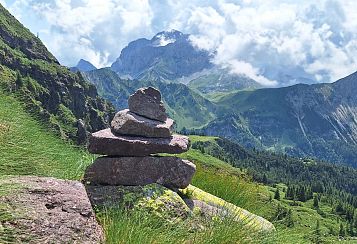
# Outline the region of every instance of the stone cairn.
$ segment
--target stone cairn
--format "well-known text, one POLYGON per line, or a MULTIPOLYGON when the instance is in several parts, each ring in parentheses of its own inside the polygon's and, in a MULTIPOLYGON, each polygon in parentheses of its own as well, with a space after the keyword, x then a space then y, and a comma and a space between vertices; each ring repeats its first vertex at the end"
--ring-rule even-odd
POLYGON ((174 190, 186 188, 190 183, 195 172, 196 168, 194 164, 186 160, 171 156, 155 156, 154 154, 160 153, 177 154, 182 153, 188 150, 190 145, 189 138, 186 136, 172 134, 171 130, 174 123, 173 119, 168 118, 162 101, 160 92, 152 87, 138 89, 134 94, 130 96, 128 102, 129 108, 118 112, 115 116, 111 123, 111 128, 105 129, 94 133, 89 137, 88 151, 94 154, 106 155, 96 159, 94 163, 88 167, 85 173, 84 180, 95 185, 112 185, 139 186, 154 183, 160 184, 174 190))

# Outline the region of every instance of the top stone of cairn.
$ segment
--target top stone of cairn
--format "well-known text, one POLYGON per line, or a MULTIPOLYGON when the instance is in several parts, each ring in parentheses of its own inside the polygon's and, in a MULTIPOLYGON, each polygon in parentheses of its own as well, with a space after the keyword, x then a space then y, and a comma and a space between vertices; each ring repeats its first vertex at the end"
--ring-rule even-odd
POLYGON ((156 89, 152 87, 142 88, 138 90, 132 95, 128 99, 129 110, 134 113, 150 119, 156 120, 164 122, 168 119, 165 108, 161 100, 161 96, 160 92, 156 89))

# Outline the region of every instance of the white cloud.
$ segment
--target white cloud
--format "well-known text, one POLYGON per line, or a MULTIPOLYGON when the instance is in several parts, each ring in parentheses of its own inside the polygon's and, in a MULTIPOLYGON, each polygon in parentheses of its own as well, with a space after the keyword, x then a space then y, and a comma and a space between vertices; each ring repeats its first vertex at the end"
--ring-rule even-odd
POLYGON ((163 34, 159 34, 161 35, 156 35, 156 38, 158 38, 157 43, 155 46, 165 46, 171 43, 177 42, 175 41, 177 40, 173 38, 169 38, 163 34))
POLYGON ((14 4, 6 2, 9 9, 35 32, 40 32, 40 37, 60 61, 67 65, 74 65, 81 57, 100 67, 108 65, 118 57, 122 48, 130 41, 143 37, 150 38, 158 32, 174 28, 190 34, 192 43, 199 48, 208 50, 215 53, 214 63, 229 68, 236 73, 243 73, 265 85, 274 86, 277 81, 289 84, 296 82, 296 79, 311 79, 319 81, 333 81, 355 71, 357 67, 357 6, 354 0, 337 1, 333 0, 302 1, 284 0, 230 0, 188 0, 182 1, 122 0, 13 0, 14 4))
POLYGON ((259 70, 251 65, 252 64, 243 61, 235 60, 231 60, 228 64, 227 68, 229 68, 231 72, 231 73, 238 74, 243 74, 256 81, 262 85, 265 86, 276 86, 278 83, 274 80, 270 80, 263 76, 259 74, 259 70))
POLYGON ((87 59, 95 65, 101 67, 108 65, 118 57, 121 49, 131 40, 144 36, 148 36, 152 34, 151 25, 152 13, 150 5, 148 0, 127 0, 123 1, 115 0, 52 0, 48 1, 42 0, 16 0, 9 8, 25 24, 33 24, 37 29, 29 27, 36 32, 40 32, 40 37, 60 61, 69 66, 74 65, 81 58, 87 59), (46 26, 42 26, 43 23, 33 23, 30 16, 35 16, 39 22, 44 22, 46 26))
MULTIPOLYGON (((245 1, 240 4, 223 1, 218 1, 218 7, 212 11, 210 7, 200 7, 193 10, 191 16, 200 16, 195 18, 191 17, 188 22, 189 29, 197 30, 191 38, 192 42, 199 47, 209 50, 217 50, 215 63, 225 66, 234 66, 233 62, 242 65, 241 61, 253 67, 255 72, 244 71, 251 77, 258 72, 260 76, 268 80, 280 79, 285 79, 287 75, 293 76, 291 80, 286 80, 286 85, 297 79, 312 79, 320 81, 333 81, 357 70, 357 56, 350 53, 355 52, 354 44, 357 37, 357 5, 353 5, 353 1, 321 1, 284 1, 271 0, 265 1, 245 1)), ((262 80, 263 83, 271 84, 275 83, 262 80)))

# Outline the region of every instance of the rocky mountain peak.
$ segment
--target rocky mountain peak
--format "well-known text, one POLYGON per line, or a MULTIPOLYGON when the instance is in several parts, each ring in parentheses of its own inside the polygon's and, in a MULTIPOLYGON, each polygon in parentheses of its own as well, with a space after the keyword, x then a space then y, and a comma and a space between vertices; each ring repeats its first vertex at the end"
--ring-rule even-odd
POLYGON ((152 45, 156 47, 160 47, 165 46, 171 43, 175 43, 178 40, 187 40, 189 35, 185 34, 184 34, 181 32, 173 29, 169 31, 163 31, 156 34, 151 40, 152 45))
POLYGON ((81 58, 77 65, 77 67, 83 69, 83 71, 89 71, 97 69, 93 64, 86 60, 82 59, 81 58))
POLYGON ((76 66, 69 69, 74 72, 78 71, 83 72, 87 72, 92 71, 97 69, 93 64, 86 60, 82 59, 80 59, 76 66))
MULTIPOLYGON (((141 38, 129 43, 122 51, 118 59, 112 64, 111 69, 121 75, 128 75, 135 79, 141 79, 141 77, 147 77, 147 74, 158 74, 159 78, 168 79, 170 80, 190 75, 208 68, 212 67, 210 60, 210 54, 206 51, 195 49, 189 40, 189 35, 180 32, 176 30, 158 32, 151 40, 141 38), (190 59, 190 63, 186 61, 190 59)), ((154 79, 155 77, 150 77, 154 79)))

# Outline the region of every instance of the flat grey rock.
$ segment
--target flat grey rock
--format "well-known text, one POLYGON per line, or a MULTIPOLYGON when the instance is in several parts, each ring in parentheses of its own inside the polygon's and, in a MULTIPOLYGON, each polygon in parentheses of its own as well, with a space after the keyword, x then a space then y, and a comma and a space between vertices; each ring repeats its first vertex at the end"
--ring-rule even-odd
POLYGON ((173 135, 168 138, 148 138, 142 137, 122 136, 118 136, 113 134, 110 128, 93 133, 90 137, 89 142, 88 149, 90 153, 97 154, 112 156, 148 156, 152 154, 163 153, 177 154, 185 152, 189 149, 190 144, 188 136, 177 135, 173 135))
POLYGON ((132 112, 150 119, 152 119, 160 121, 165 122, 168 117, 167 116, 165 108, 161 100, 161 96, 160 91, 152 87, 146 88, 141 88, 129 97, 128 102, 129 110, 132 112))
POLYGON ((175 157, 101 157, 96 159, 94 163, 88 167, 85 173, 84 179, 92 184, 107 185, 141 186, 156 183, 174 189, 180 188, 181 189, 186 188, 190 183, 195 172, 196 168, 194 164, 187 160, 185 160, 175 157))
POLYGON ((171 137, 171 130, 173 126, 174 122, 173 120, 168 118, 165 122, 149 119, 131 112, 127 109, 120 111, 116 114, 111 123, 111 128, 113 133, 117 135, 128 135, 148 137, 156 138, 160 138, 171 137))

